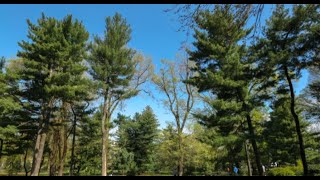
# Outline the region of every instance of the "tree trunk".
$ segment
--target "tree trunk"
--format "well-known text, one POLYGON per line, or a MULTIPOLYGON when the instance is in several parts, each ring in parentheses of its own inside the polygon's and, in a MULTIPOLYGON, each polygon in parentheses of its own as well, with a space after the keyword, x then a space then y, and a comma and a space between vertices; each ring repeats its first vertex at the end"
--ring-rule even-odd
POLYGON ((180 129, 178 134, 179 136, 179 152, 180 154, 179 159, 178 174, 179 176, 183 176, 183 165, 184 165, 183 161, 184 161, 183 151, 182 142, 183 144, 182 133, 180 129))
POLYGON ((0 163, 1 161, 2 156, 3 144, 3 139, 0 139, 0 163))
POLYGON ((286 78, 288 82, 290 90, 290 99, 291 97, 290 110, 292 115, 294 119, 297 133, 299 142, 300 154, 304 170, 304 176, 307 176, 308 174, 308 166, 305 153, 305 149, 304 145, 303 138, 301 130, 299 118, 296 112, 295 111, 295 95, 291 79, 288 72, 288 69, 285 65, 284 67, 286 78))
POLYGON ((47 135, 46 128, 47 130, 47 126, 45 123, 44 127, 40 128, 38 132, 38 133, 34 150, 33 163, 32 162, 31 176, 39 176, 40 168, 43 157, 44 148, 46 140, 47 135))
POLYGON ((255 156, 255 158, 258 170, 259 176, 263 176, 263 171, 261 162, 260 153, 259 153, 256 141, 256 139, 253 126, 252 123, 252 121, 250 116, 249 114, 247 115, 246 116, 249 130, 250 138, 254 152, 255 156))
POLYGON ((75 149, 75 145, 76 131, 76 123, 77 121, 75 113, 74 115, 73 131, 72 135, 73 133, 72 142, 71 156, 70 171, 70 176, 73 176, 74 175, 75 157, 74 153, 75 149))
POLYGON ((249 138, 251 142, 253 149, 255 157, 255 159, 257 166, 259 176, 263 176, 263 171, 260 154, 258 149, 255 135, 254 128, 252 124, 252 120, 250 114, 250 109, 249 111, 248 106, 245 101, 245 100, 242 95, 241 90, 238 90, 238 94, 240 99, 243 103, 243 110, 247 111, 246 118, 248 126, 249 134, 249 138))
POLYGON ((24 166, 23 164, 25 172, 25 173, 27 177, 29 172, 26 165, 27 163, 28 149, 27 147, 24 158, 24 166))
POLYGON ((103 128, 102 135, 103 133, 102 142, 103 140, 102 145, 102 176, 107 176, 107 152, 108 154, 107 145, 107 132, 106 128, 103 128))
POLYGON ((2 168, 2 164, 1 160, 2 156, 3 144, 4 143, 2 138, 1 140, 0 138, 0 171, 2 168))
MULTIPOLYGON (((44 154, 41 161, 40 165, 39 174, 41 172, 44 161, 45 157, 45 154, 44 154)), ((48 160, 49 162, 49 157, 48 160)))
POLYGON ((102 176, 107 176, 107 165, 108 149, 107 150, 108 143, 108 139, 107 118, 107 98, 105 98, 104 103, 103 113, 102 122, 102 155, 102 176))
POLYGON ((61 136, 62 140, 61 142, 63 143, 62 154, 59 158, 60 159, 59 168, 58 176, 63 176, 64 172, 64 168, 65 160, 67 153, 68 147, 68 143, 67 130, 66 132, 67 127, 65 126, 64 125, 62 131, 61 136))
POLYGON ((59 147, 56 145, 60 145, 59 132, 60 134, 59 129, 54 128, 51 132, 48 139, 49 139, 49 143, 48 143, 50 146, 49 160, 48 165, 49 163, 49 176, 55 176, 58 174, 56 173, 58 168, 57 162, 58 160, 57 155, 59 151, 59 147))
POLYGON ((247 146, 247 141, 245 141, 244 144, 246 154, 247 160, 248 174, 248 176, 252 176, 252 170, 251 166, 250 157, 249 150, 247 146))

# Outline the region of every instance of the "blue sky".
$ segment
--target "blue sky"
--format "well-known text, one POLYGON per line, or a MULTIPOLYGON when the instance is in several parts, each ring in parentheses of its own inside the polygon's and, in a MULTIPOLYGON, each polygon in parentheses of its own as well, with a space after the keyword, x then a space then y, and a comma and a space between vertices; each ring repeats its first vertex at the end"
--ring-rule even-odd
MULTIPOLYGON (((186 33, 177 31, 180 25, 173 13, 165 13, 164 10, 172 7, 175 5, 140 5, 136 4, 128 5, 114 5, 110 4, 104 5, 19 5, 1 5, 0 7, 0 20, 1 24, 0 31, 0 56, 4 56, 9 59, 16 57, 17 50, 20 49, 17 43, 22 40, 27 40, 27 26, 26 19, 30 19, 34 24, 43 11, 47 16, 52 16, 61 19, 67 14, 71 14, 76 18, 82 21, 92 37, 92 35, 103 35, 105 28, 105 17, 112 16, 117 12, 121 13, 127 20, 133 30, 132 35, 132 39, 128 45, 146 55, 151 57, 157 69, 160 65, 160 59, 167 59, 174 60, 182 44, 187 38, 186 33)), ((142 93, 142 95, 127 101, 123 113, 128 115, 132 115, 136 112, 141 112, 145 106, 150 105, 154 110, 159 120, 162 128, 167 121, 173 121, 173 117, 162 106, 160 102, 142 93)), ((297 83, 294 84, 298 93, 307 83, 307 75, 305 72, 303 78, 297 83)), ((271 12, 265 11, 262 19, 269 16, 271 12)), ((157 91, 153 91, 156 98, 159 96, 157 91)), ((188 38, 188 42, 192 42, 192 38, 188 38)))

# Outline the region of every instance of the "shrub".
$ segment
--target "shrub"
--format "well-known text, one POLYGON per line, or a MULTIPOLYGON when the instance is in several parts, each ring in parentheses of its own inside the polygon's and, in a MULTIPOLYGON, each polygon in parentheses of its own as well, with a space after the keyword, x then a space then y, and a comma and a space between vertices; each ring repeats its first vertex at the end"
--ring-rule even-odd
POLYGON ((320 164, 312 164, 310 165, 309 166, 309 171, 311 175, 316 176, 320 176, 320 164))
POLYGON ((291 166, 279 167, 271 169, 270 170, 268 174, 271 176, 302 176, 303 174, 303 166, 301 161, 298 161, 297 164, 297 166, 291 166))
POLYGON ((274 168, 269 171, 269 175, 272 176, 296 176, 295 172, 291 169, 293 168, 289 166, 285 167, 282 167, 274 168))

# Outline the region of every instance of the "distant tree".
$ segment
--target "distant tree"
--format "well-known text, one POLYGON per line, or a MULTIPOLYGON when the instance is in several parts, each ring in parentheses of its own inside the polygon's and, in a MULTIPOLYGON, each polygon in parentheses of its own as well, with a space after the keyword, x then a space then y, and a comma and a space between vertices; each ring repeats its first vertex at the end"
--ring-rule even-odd
POLYGON ((293 118, 290 111, 290 101, 289 97, 280 97, 274 101, 272 105, 273 110, 270 114, 270 121, 265 123, 265 129, 263 133, 267 144, 267 152, 271 157, 270 162, 276 162, 282 164, 290 163, 293 164, 299 159, 299 146, 298 141, 296 137, 295 124, 294 126, 293 118))
POLYGON ((136 174, 140 174, 151 169, 147 169, 155 162, 150 162, 153 153, 155 152, 155 141, 157 137, 158 133, 158 128, 159 124, 151 107, 147 106, 141 113, 136 113, 132 120, 131 119, 122 115, 118 115, 118 119, 116 121, 118 125, 118 134, 117 139, 118 145, 120 149, 124 149, 123 155, 126 155, 125 151, 128 153, 132 153, 134 160, 135 164, 134 169, 129 169, 131 170, 127 172, 131 174, 131 175, 136 174))
POLYGON ((15 92, 17 91, 17 81, 11 75, 11 73, 8 73, 8 69, 5 70, 6 61, 4 57, 1 57, 0 60, 0 162, 3 155, 8 155, 13 154, 13 151, 17 151, 18 147, 16 143, 18 138, 17 134, 18 130, 17 124, 14 118, 15 114, 17 114, 21 107, 15 96, 15 92))
POLYGON ((77 116, 77 126, 78 128, 76 132, 76 136, 74 148, 74 155, 72 160, 71 158, 72 171, 73 169, 72 175, 97 175, 102 172, 98 169, 101 169, 101 158, 96 155, 101 154, 101 130, 101 126, 102 108, 98 109, 95 113, 89 115, 87 111, 83 112, 83 108, 77 107, 79 108, 74 109, 77 116))

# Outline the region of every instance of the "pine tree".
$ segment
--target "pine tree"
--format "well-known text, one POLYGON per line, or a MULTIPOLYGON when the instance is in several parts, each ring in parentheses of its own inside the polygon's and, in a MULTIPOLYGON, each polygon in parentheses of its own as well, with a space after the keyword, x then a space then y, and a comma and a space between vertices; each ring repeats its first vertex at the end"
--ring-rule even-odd
POLYGON ((237 137, 236 132, 244 127, 243 123, 246 122, 247 126, 249 141, 250 139, 254 151, 257 168, 260 176, 263 173, 260 155, 257 144, 257 140, 252 118, 252 111, 256 108, 263 105, 264 100, 269 97, 265 95, 265 89, 260 89, 258 85, 260 81, 259 76, 255 76, 255 71, 253 66, 245 43, 240 43, 252 31, 249 29, 244 29, 247 19, 240 18, 231 11, 230 5, 215 6, 213 13, 206 11, 202 12, 200 17, 196 20, 198 27, 195 31, 195 36, 196 42, 194 44, 197 50, 189 52, 192 61, 196 63, 197 67, 193 70, 199 73, 188 82, 198 87, 200 92, 208 92, 213 94, 214 99, 210 98, 207 101, 210 105, 213 111, 211 115, 203 117, 204 123, 210 126, 219 127, 220 135, 236 141, 237 137))
POLYGON ((298 80, 301 76, 301 70, 313 65, 317 64, 319 47, 318 41, 316 33, 319 28, 319 20, 315 17, 319 17, 319 5, 295 5, 292 9, 292 14, 290 14, 288 9, 285 9, 283 5, 278 5, 271 17, 267 22, 267 26, 264 32, 265 37, 259 40, 257 51, 262 52, 261 61, 259 65, 265 71, 272 70, 271 73, 276 74, 278 82, 277 91, 280 94, 290 94, 290 110, 296 126, 296 130, 299 141, 300 154, 304 169, 304 175, 308 175, 308 167, 305 152, 304 142, 299 117, 296 111, 296 96, 293 84, 293 80, 298 80))
MULTIPOLYGON (((0 136, 5 137, 4 141, 6 145, 3 145, 4 155, 11 156, 24 156, 24 159, 28 158, 28 152, 31 148, 33 146, 33 142, 35 138, 36 130, 36 126, 33 121, 30 117, 31 112, 24 111, 24 109, 19 90, 20 75, 19 74, 23 69, 23 63, 21 59, 11 59, 5 68, 4 78, 4 82, 6 86, 6 94, 1 97, 9 100, 12 104, 12 106, 5 105, 6 110, 4 115, 0 119, 0 128, 4 131, 0 132, 0 136)), ((30 170, 27 166, 28 160, 23 160, 23 166, 27 176, 30 170)))
POLYGON ((106 17, 106 29, 104 38, 95 37, 93 42, 90 47, 90 55, 88 60, 91 66, 91 70, 90 72, 93 78, 99 85, 99 91, 98 89, 99 96, 103 98, 103 115, 101 120, 102 136, 102 175, 106 177, 108 170, 108 164, 107 160, 108 154, 109 134, 111 117, 114 111, 118 106, 120 102, 135 96, 140 92, 139 87, 147 81, 149 71, 151 67, 150 60, 146 61, 146 59, 141 55, 134 56, 135 52, 133 49, 126 47, 131 38, 131 29, 124 18, 120 14, 116 13, 113 17, 106 17))
POLYGON ((155 140, 157 136, 158 129, 157 129, 159 125, 155 115, 153 111, 150 106, 147 106, 142 112, 142 113, 137 115, 135 118, 137 120, 135 120, 138 125, 137 132, 137 136, 134 141, 130 140, 131 142, 131 146, 135 146, 134 150, 133 150, 135 159, 138 169, 138 173, 144 172, 149 169, 147 167, 153 163, 154 162, 150 162, 151 156, 155 149, 155 140))
POLYGON ((147 106, 141 113, 136 113, 133 119, 124 116, 119 114, 116 121, 119 127, 118 131, 118 135, 117 142, 120 149, 125 149, 129 153, 133 153, 134 161, 136 166, 130 171, 131 175, 140 174, 148 170, 148 166, 150 166, 155 162, 150 162, 151 157, 155 150, 155 140, 158 134, 158 129, 157 129, 159 125, 151 107, 147 106))
POLYGON ((19 103, 15 93, 17 89, 17 81, 11 74, 10 70, 7 68, 5 68, 6 62, 5 58, 1 56, 0 61, 0 162, 3 155, 9 155, 15 153, 16 155, 19 151, 19 146, 18 142, 20 137, 17 136, 17 132, 19 131, 17 126, 18 124, 17 114, 18 114, 21 107, 19 103))
MULTIPOLYGON (((99 169, 101 169, 101 159, 97 155, 101 154, 101 127, 101 123, 100 125, 102 114, 102 107, 92 114, 93 113, 86 112, 76 113, 78 117, 77 118, 78 125, 77 136, 74 148, 74 156, 71 160, 71 165, 73 170, 72 175, 97 175, 100 173, 99 169)), ((83 109, 81 108, 77 108, 78 110, 83 109)))
POLYGON ((16 78, 13 77, 10 72, 8 74, 8 70, 4 71, 6 61, 4 57, 1 57, 0 60, 0 119, 4 120, 14 113, 14 111, 20 108, 19 104, 14 97, 14 92, 16 92, 17 87, 17 83, 16 78))
POLYGON ((19 42, 19 46, 23 49, 17 53, 23 60, 23 66, 25 67, 21 73, 21 81, 23 88, 21 94, 27 107, 26 111, 32 111, 32 118, 38 123, 38 129, 33 159, 31 175, 35 176, 39 175, 40 166, 47 137, 54 116, 54 112, 61 106, 62 102, 69 101, 85 91, 85 86, 81 85, 83 76, 78 76, 83 74, 86 68, 82 63, 85 56, 85 50, 86 42, 89 36, 82 23, 77 20, 73 20, 71 15, 66 16, 63 20, 56 20, 55 18, 47 17, 42 13, 42 17, 37 20, 38 24, 34 24, 27 20, 29 30, 28 33, 29 42, 25 41, 19 42))
POLYGON ((320 100, 320 75, 319 70, 320 72, 320 66, 317 67, 319 68, 313 68, 310 74, 310 83, 307 88, 307 93, 311 98, 311 106, 309 106, 308 112, 309 112, 311 116, 317 118, 319 121, 320 117, 320 106, 319 108, 320 100))
POLYGON ((276 162, 283 165, 287 163, 293 164, 297 162, 299 155, 299 145, 296 136, 295 126, 293 120, 290 110, 290 99, 287 97, 278 98, 273 103, 272 107, 273 111, 270 114, 270 121, 266 122, 265 126, 266 128, 263 133, 265 140, 267 143, 267 152, 271 157, 271 162, 276 162))

